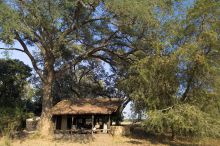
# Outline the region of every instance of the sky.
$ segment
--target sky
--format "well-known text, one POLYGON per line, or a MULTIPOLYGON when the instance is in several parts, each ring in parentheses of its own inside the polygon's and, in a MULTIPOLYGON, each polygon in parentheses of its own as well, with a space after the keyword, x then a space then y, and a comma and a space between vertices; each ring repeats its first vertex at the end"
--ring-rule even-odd
MULTIPOLYGON (((24 62, 25 64, 30 66, 31 68, 32 66, 31 62, 30 60, 26 54, 18 51, 9 51, 10 57, 10 58, 14 59, 18 59, 24 62)), ((16 42, 13 46, 13 47, 22 49, 22 47, 17 43, 16 42)), ((5 51, 1 50, 0 51, 0 58, 4 58, 3 52, 5 51)), ((0 43, 0 48, 7 48, 7 46, 6 46, 2 43, 0 43)))

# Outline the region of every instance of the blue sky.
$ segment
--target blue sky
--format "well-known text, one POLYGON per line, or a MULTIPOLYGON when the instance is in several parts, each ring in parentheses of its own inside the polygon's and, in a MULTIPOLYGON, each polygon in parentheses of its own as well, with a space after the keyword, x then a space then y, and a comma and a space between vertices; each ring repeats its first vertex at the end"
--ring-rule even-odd
MULTIPOLYGON (((18 59, 22 61, 26 64, 30 66, 31 68, 32 66, 32 65, 30 60, 26 54, 18 51, 9 51, 9 55, 10 54, 12 59, 18 59)), ((17 43, 15 43, 14 46, 15 48, 19 48, 22 49, 22 47, 17 43)), ((1 50, 0 51, 0 58, 3 58, 4 57, 3 52, 5 51, 1 50)), ((0 43, 0 48, 5 48, 8 46, 6 46, 2 43, 0 43)))

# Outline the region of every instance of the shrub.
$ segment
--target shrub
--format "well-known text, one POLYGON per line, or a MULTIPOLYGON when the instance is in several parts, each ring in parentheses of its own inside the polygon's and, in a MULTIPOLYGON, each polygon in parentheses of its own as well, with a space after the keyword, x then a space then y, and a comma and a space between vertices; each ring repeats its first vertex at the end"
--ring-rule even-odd
POLYGON ((18 107, 14 108, 7 108, 3 107, 5 108, 0 108, 0 113, 1 117, 0 124, 0 131, 3 135, 8 136, 10 137, 12 133, 16 131, 21 129, 22 128, 22 124, 25 120, 27 118, 32 116, 32 114, 30 113, 25 113, 23 109, 18 107))
POLYGON ((163 133, 172 132, 173 137, 175 137, 175 135, 184 136, 190 136, 190 137, 194 136, 199 137, 220 137, 220 121, 216 118, 212 117, 208 114, 202 111, 198 108, 194 106, 187 104, 183 104, 181 105, 177 105, 170 109, 166 111, 157 110, 153 111, 150 111, 147 113, 148 117, 145 122, 144 125, 147 131, 163 133))

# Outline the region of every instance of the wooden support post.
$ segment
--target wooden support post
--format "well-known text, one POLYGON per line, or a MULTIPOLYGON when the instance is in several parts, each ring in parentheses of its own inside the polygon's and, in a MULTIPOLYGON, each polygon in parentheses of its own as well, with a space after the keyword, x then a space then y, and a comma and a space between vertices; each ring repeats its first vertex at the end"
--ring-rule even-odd
POLYGON ((111 118, 109 113, 108 118, 108 129, 110 129, 110 124, 111 118))
POLYGON ((75 117, 76 119, 76 128, 78 128, 78 121, 77 117, 75 117))
POLYGON ((53 117, 55 118, 54 131, 56 131, 57 123, 57 116, 53 117))
POLYGON ((63 115, 62 117, 61 126, 61 130, 67 130, 67 115, 63 115))
POLYGON ((71 127, 70 132, 71 130, 70 134, 71 132, 71 139, 73 135, 73 130, 74 118, 72 114, 71 118, 72 117, 71 127))
POLYGON ((72 122, 71 125, 72 123, 71 128, 72 130, 72 126, 74 123, 74 117, 72 115, 72 122))
POLYGON ((94 115, 92 115, 92 122, 91 120, 92 124, 92 128, 91 131, 92 129, 92 134, 93 134, 94 122, 94 115))

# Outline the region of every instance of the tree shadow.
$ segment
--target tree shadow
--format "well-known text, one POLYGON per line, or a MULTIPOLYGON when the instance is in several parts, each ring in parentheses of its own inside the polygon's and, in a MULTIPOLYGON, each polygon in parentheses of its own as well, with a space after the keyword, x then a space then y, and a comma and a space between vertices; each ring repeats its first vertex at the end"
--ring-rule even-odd
POLYGON ((26 140, 30 135, 31 134, 33 135, 34 133, 29 133, 22 131, 17 132, 16 134, 12 134, 10 138, 12 139, 16 139, 21 141, 22 142, 26 140))
MULTIPOLYGON (((48 139, 49 140, 55 141, 59 143, 60 142, 64 141, 67 142, 71 142, 83 144, 87 144, 94 141, 95 140, 95 136, 91 134, 54 134, 52 138, 53 139, 48 139)), ((32 133, 23 132, 19 132, 19 133, 12 137, 10 137, 14 140, 19 140, 21 144, 22 143, 27 140, 30 139, 37 139, 42 138, 42 139, 46 138, 46 139, 48 138, 46 137, 41 137, 39 133, 36 132, 32 133)))
POLYGON ((128 140, 130 141, 126 141, 126 142, 131 144, 138 145, 142 144, 144 143, 136 140, 128 140))
POLYGON ((9 137, 11 141, 12 140, 17 140, 21 143, 22 143, 27 140, 29 139, 33 139, 37 137, 39 138, 39 133, 36 132, 38 131, 33 131, 29 132, 24 130, 19 130, 21 131, 18 131, 11 133, 9 137))
MULTIPOLYGON (((129 138, 133 139, 129 142, 132 143, 132 141, 135 145, 135 142, 138 142, 138 140, 143 140, 151 142, 153 144, 163 144, 171 146, 201 146, 201 142, 199 145, 198 141, 191 139, 193 138, 189 138, 177 137, 177 139, 175 141, 171 140, 171 134, 165 134, 167 135, 162 134, 158 134, 146 132, 142 127, 133 127, 133 128, 129 137, 129 138)), ((202 146, 214 146, 211 144, 202 144, 202 146)))
POLYGON ((62 141, 67 141, 71 142, 73 141, 77 143, 83 144, 87 144, 94 141, 95 139, 95 137, 91 134, 65 134, 67 135, 59 134, 55 134, 54 136, 54 140, 59 142, 62 141))

